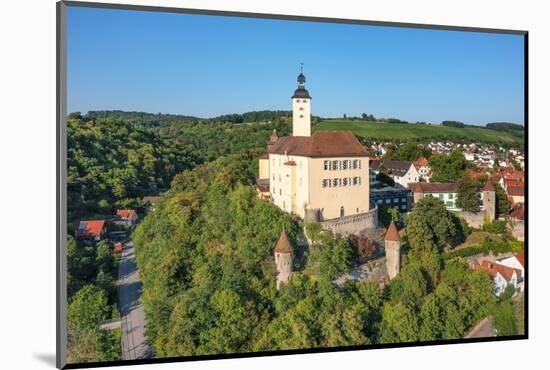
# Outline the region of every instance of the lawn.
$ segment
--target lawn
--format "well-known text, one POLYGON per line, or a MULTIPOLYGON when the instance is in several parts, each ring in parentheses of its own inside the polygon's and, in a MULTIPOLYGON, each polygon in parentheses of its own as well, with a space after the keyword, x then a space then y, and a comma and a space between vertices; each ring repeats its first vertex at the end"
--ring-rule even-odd
POLYGON ((421 139, 462 140, 472 142, 497 143, 500 142, 522 145, 524 142, 524 137, 522 132, 512 133, 482 128, 464 127, 466 128, 447 127, 438 125, 416 124, 401 124, 385 123, 357 120, 342 120, 333 119, 322 121, 313 129, 317 131, 338 130, 351 130, 356 136, 381 140, 391 140, 396 139, 400 140, 421 139))

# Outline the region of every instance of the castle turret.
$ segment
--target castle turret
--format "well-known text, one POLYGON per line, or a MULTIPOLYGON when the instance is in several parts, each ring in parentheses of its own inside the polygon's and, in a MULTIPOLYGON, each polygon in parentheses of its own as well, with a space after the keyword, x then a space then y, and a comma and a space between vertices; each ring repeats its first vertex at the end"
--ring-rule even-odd
POLYGON ((293 121, 293 136, 311 136, 311 121, 310 117, 311 113, 311 97, 305 87, 305 75, 301 72, 297 77, 298 86, 292 97, 293 121))
POLYGON ((483 207, 485 211, 486 215, 491 222, 495 220, 496 216, 496 191, 494 186, 490 180, 487 180, 483 188, 483 207))
POLYGON ((281 284, 289 281, 292 277, 293 254, 293 250, 285 231, 283 230, 274 248, 275 261, 278 273, 277 278, 277 289, 279 289, 281 284))
POLYGON ((393 221, 392 221, 387 230, 385 236, 384 241, 386 256, 386 264, 387 270, 390 280, 397 276, 400 270, 400 235, 393 221))

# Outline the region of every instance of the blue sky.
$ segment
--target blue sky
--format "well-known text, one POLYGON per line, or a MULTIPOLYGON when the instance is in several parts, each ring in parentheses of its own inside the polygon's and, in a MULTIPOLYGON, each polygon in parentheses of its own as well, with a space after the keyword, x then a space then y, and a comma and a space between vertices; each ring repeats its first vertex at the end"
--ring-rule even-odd
POLYGON ((523 36, 322 23, 147 12, 68 7, 68 111, 80 111, 114 109, 211 117, 222 114, 268 109, 291 110, 290 97, 294 91, 300 62, 304 62, 304 72, 312 99, 312 114, 328 117, 359 115, 364 112, 380 117, 394 117, 411 121, 439 122, 443 120, 457 120, 473 124, 501 121, 524 123, 523 89, 524 85, 523 36))

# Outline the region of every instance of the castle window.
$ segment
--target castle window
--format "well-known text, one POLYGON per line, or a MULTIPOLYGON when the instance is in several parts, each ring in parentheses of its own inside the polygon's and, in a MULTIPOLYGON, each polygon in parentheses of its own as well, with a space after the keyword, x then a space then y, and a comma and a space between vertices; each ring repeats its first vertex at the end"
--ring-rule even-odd
POLYGON ((448 199, 453 199, 453 193, 449 193, 448 195, 448 199))
POLYGON ((398 198, 394 198, 393 201, 394 203, 398 203, 399 201, 399 199, 398 198))
POLYGON ((300 107, 299 110, 303 111, 305 109, 302 107, 300 107))
POLYGON ((330 164, 331 162, 327 160, 326 160, 322 163, 324 164, 324 168, 325 172, 326 170, 330 170, 331 168, 330 164))
POLYGON ((343 162, 342 160, 342 168, 343 170, 347 170, 348 168, 348 160, 344 160, 343 162))
POLYGON ((358 160, 358 169, 361 169, 361 160, 358 160))
POLYGON ((339 183, 338 179, 339 180, 341 180, 336 178, 332 180, 333 186, 334 187, 338 187, 339 183))
POLYGON ((348 178, 343 178, 343 186, 348 186, 348 178))
POLYGON ((344 217, 344 213, 345 215, 344 211, 344 207, 342 206, 340 210, 340 217, 344 217))
POLYGON ((330 182, 326 179, 323 179, 322 182, 322 188, 326 188, 328 186, 328 182, 330 182))
POLYGON ((296 99, 296 103, 299 103, 301 101, 298 99, 296 99))
POLYGON ((332 162, 332 168, 330 169, 334 170, 338 170, 339 168, 339 161, 335 160, 333 161, 332 162))
POLYGON ((282 189, 280 189, 279 194, 282 195, 282 189))
POLYGON ((356 211, 356 213, 359 213, 359 208, 357 208, 356 211))
POLYGON ((358 160, 353 160, 352 164, 352 168, 355 169, 359 168, 358 167, 358 160))
POLYGON ((304 116, 303 115, 299 115, 299 118, 303 118, 304 116))

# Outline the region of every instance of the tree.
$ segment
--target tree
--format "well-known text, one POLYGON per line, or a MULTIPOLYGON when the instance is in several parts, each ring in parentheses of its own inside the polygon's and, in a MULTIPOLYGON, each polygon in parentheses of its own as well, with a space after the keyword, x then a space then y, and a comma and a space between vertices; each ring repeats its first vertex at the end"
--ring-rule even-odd
POLYGON ((450 154, 435 154, 430 157, 429 164, 433 172, 430 182, 452 182, 456 181, 464 175, 468 165, 467 161, 461 151, 457 149, 453 149, 450 154))
POLYGON ((460 178, 457 183, 457 195, 456 206, 463 209, 465 211, 477 213, 480 209, 481 201, 477 184, 467 175, 460 178))
POLYGON ((384 343, 411 342, 419 340, 419 325, 417 317, 412 309, 400 302, 394 304, 386 303, 383 308, 383 320, 381 326, 381 331, 380 342, 384 343))
POLYGON ((458 232, 451 213, 447 211, 442 201, 433 197, 424 197, 417 202, 412 211, 407 218, 407 222, 406 229, 409 242, 411 247, 414 252, 429 252, 433 251, 434 247, 440 248, 453 242, 458 232))
MULTIPOLYGON (((493 181, 493 184, 495 188, 496 202, 496 210, 498 215, 505 215, 507 216, 509 214, 511 205, 506 192, 505 191, 500 185, 497 181, 493 181)), ((493 180, 488 180, 488 181, 492 181, 493 180)))
POLYGON ((506 300, 498 304, 493 316, 493 326, 496 331, 498 336, 509 336, 517 334, 517 321, 514 312, 514 308, 511 300, 506 300))

